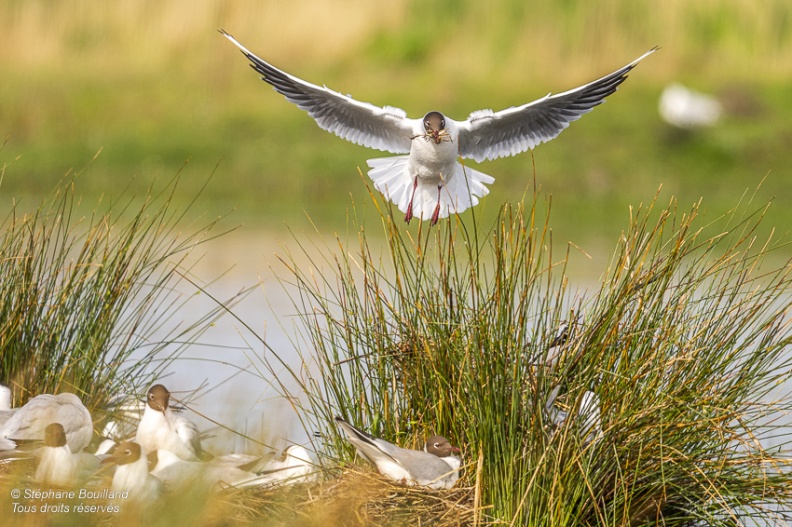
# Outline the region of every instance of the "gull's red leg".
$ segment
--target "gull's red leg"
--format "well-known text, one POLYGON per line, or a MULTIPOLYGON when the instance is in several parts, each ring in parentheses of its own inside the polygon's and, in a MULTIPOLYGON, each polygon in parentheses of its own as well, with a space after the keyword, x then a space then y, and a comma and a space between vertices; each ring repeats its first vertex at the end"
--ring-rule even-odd
POLYGON ((410 201, 407 210, 405 214, 405 222, 409 224, 413 216, 413 203, 415 194, 417 189, 418 181, 417 175, 414 180, 414 183, 410 201))
POLYGON ((438 185, 438 197, 437 204, 432 216, 430 225, 434 225, 438 222, 439 218, 440 210, 440 201, 442 185, 438 185))

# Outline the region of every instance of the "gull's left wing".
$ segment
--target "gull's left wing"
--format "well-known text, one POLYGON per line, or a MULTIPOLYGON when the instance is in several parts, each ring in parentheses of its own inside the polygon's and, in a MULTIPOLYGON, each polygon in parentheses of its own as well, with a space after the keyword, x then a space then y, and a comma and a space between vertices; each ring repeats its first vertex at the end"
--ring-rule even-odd
POLYGON ((555 95, 548 95, 543 98, 521 106, 509 108, 498 112, 490 110, 480 110, 472 113, 466 121, 458 123, 459 131, 459 155, 464 158, 471 158, 478 162, 518 154, 533 148, 539 144, 553 139, 573 122, 603 102, 607 96, 615 92, 618 86, 627 79, 627 74, 643 59, 659 48, 655 47, 634 61, 609 75, 578 88, 555 95))

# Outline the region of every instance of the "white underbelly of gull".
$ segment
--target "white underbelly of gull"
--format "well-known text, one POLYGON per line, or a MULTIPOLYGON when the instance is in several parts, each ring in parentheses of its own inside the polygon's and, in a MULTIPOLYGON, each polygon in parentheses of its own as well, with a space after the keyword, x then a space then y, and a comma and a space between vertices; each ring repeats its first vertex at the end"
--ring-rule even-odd
POLYGON ((434 436, 427 440, 424 451, 405 449, 381 439, 376 438, 356 428, 341 418, 336 416, 336 422, 361 455, 375 465, 380 473, 393 481, 439 489, 449 489, 458 481, 461 459, 453 454, 459 453, 459 449, 452 446, 443 436, 434 436))
POLYGON ((86 453, 72 453, 67 443, 64 428, 60 423, 51 423, 45 429, 45 436, 44 445, 41 449, 39 463, 35 473, 35 480, 42 485, 64 487, 70 487, 81 481, 85 480, 92 474, 98 471, 100 467, 100 460, 92 454, 86 453))
POLYGON ((460 164, 459 158, 473 159, 478 162, 519 154, 554 138, 573 122, 602 102, 617 89, 637 63, 658 48, 653 49, 629 64, 612 73, 581 87, 555 95, 548 95, 530 103, 496 112, 485 110, 473 111, 465 121, 456 121, 437 111, 430 111, 419 119, 408 118, 404 110, 388 106, 379 107, 372 104, 357 101, 350 96, 304 81, 273 66, 251 52, 226 32, 219 31, 242 51, 261 78, 287 99, 309 114, 321 128, 353 143, 400 155, 395 157, 368 160, 369 175, 378 189, 404 213, 407 223, 414 217, 435 223, 440 219, 474 206, 489 192, 487 185, 495 182, 492 177, 460 164))
POLYGON ((158 384, 151 387, 148 392, 146 406, 137 429, 135 440, 146 452, 152 452, 158 450, 168 450, 184 460, 198 460, 201 456, 202 452, 199 432, 196 425, 183 416, 177 415, 169 408, 170 392, 162 385, 158 384))
POLYGON ((114 492, 128 492, 128 500, 136 502, 150 502, 159 498, 163 491, 163 486, 161 481, 149 473, 149 467, 148 460, 140 445, 134 442, 121 442, 111 452, 109 456, 101 462, 106 463, 116 463, 117 467, 112 481, 111 488, 114 492))

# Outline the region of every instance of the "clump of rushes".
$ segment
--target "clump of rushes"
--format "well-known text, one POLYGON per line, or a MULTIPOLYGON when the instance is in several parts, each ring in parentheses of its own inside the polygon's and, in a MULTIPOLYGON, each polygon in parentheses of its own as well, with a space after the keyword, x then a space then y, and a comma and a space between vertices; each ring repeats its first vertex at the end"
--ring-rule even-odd
MULTIPOLYGON (((0 380, 12 388, 17 406, 40 393, 76 392, 90 409, 101 408, 114 393, 145 393, 145 387, 210 325, 211 320, 222 311, 218 308, 195 323, 182 324, 173 319, 179 307, 191 299, 183 277, 190 272, 186 259, 192 248, 217 235, 211 232, 217 219, 183 234, 186 209, 171 205, 178 177, 156 193, 151 188, 145 197, 122 197, 100 211, 82 217, 75 196, 75 177, 66 177, 32 213, 19 213, 16 205, 5 218, 0 235, 0 380)), ((94 413, 94 419, 101 421, 101 413, 94 413)))
POLYGON ((331 424, 338 413, 377 436, 418 449, 426 436, 440 432, 463 449, 466 470, 460 485, 476 487, 477 521, 536 526, 740 525, 748 515, 760 524, 778 521, 792 502, 789 433, 778 421, 792 406, 784 384, 790 377, 790 263, 781 259, 788 246, 753 236, 765 210, 751 211, 750 199, 713 223, 701 225, 698 203, 682 214, 673 200, 666 208, 655 203, 635 209, 596 291, 587 294, 571 291, 565 271, 569 254, 555 256, 548 222, 538 210, 545 204, 535 197, 532 202, 503 207, 495 224, 486 227, 457 217, 432 228, 407 229, 389 213, 381 214, 386 243, 370 242, 362 226, 351 244, 339 239, 336 248, 299 248, 324 267, 298 266, 296 257, 285 257, 291 280, 300 288, 295 300, 311 350, 303 354, 304 368, 292 373, 307 393, 301 414, 306 430, 321 432, 321 450, 330 458, 352 459, 353 451, 331 424), (551 345, 563 319, 573 322, 570 335, 559 347, 551 345))

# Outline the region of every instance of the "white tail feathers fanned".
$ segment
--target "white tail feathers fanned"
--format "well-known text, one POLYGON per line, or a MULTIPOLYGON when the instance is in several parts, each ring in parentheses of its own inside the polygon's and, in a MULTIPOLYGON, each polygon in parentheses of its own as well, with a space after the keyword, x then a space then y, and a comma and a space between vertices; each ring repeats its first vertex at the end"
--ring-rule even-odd
MULTIPOLYGON (((469 208, 478 204, 480 198, 488 194, 490 190, 485 186, 494 182, 494 178, 457 162, 453 176, 447 179, 439 192, 440 204, 439 218, 444 218, 454 213, 460 213, 469 208)), ((367 163, 370 168, 368 175, 373 180, 375 188, 406 214, 413 192, 415 180, 409 173, 408 164, 409 155, 368 159, 367 163)), ((426 184, 419 178, 413 201, 412 215, 423 220, 430 220, 437 206, 438 200, 438 188, 433 184, 426 184)))

